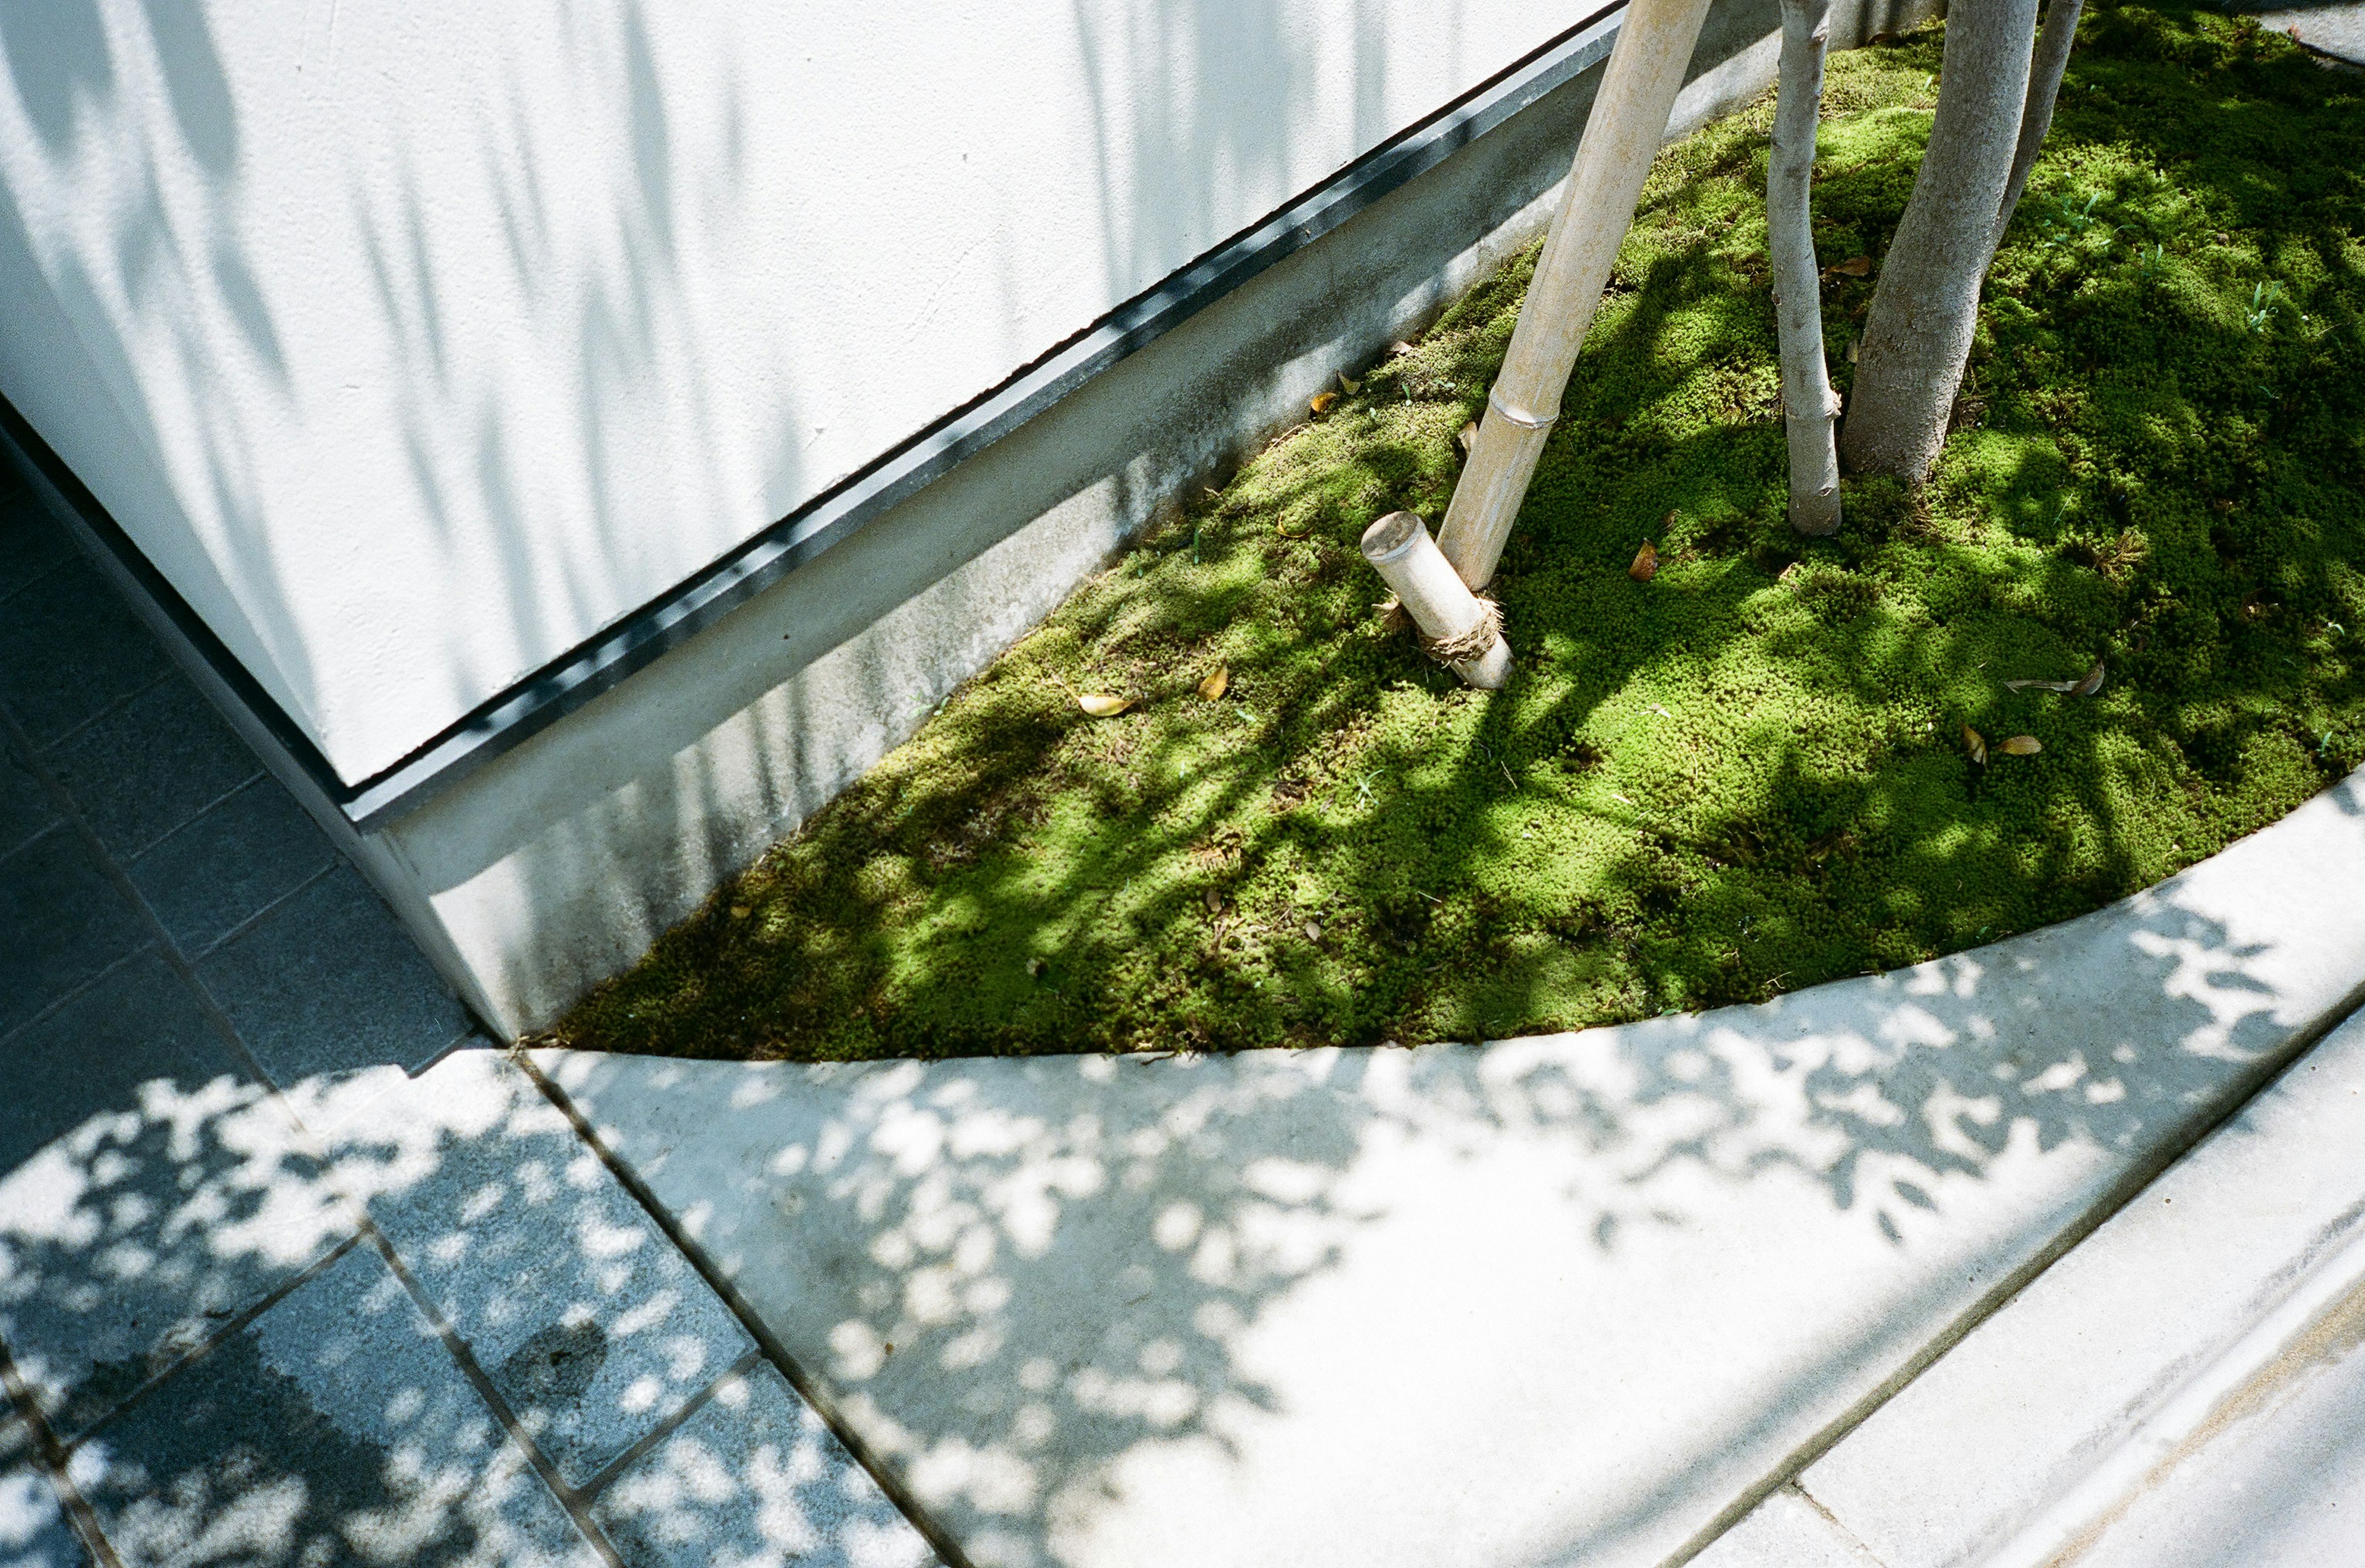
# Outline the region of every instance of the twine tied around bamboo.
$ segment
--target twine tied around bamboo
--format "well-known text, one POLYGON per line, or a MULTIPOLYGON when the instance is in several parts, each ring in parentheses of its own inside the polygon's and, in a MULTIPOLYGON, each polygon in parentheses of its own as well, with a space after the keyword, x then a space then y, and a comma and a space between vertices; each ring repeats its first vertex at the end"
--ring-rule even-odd
POLYGON ((1408 511, 1396 511, 1376 521, 1363 532, 1361 551, 1395 592, 1397 603, 1419 633, 1423 648, 1453 669, 1466 683, 1482 689, 1498 689, 1509 677, 1511 660, 1502 634, 1499 607, 1474 594, 1440 551, 1422 519, 1408 511))

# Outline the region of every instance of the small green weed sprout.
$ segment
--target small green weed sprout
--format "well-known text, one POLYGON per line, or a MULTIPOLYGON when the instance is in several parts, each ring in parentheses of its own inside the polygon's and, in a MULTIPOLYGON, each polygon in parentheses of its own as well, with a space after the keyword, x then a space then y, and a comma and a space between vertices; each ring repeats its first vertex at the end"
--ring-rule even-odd
POLYGON ((2277 308, 2282 303, 2281 283, 2262 282, 2254 285, 2252 297, 2246 312, 2246 325, 2251 333, 2263 334, 2271 324, 2277 308))

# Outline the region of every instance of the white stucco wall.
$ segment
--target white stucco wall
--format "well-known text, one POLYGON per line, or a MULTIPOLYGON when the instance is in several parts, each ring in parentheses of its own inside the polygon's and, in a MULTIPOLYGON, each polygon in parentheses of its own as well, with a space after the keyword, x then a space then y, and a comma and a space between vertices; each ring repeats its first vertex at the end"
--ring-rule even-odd
POLYGON ((889 446, 1567 26, 1579 13, 1562 0, 943 0, 893 6, 681 0, 1 0, 0 386, 349 780, 381 769, 506 685, 650 599, 889 446))

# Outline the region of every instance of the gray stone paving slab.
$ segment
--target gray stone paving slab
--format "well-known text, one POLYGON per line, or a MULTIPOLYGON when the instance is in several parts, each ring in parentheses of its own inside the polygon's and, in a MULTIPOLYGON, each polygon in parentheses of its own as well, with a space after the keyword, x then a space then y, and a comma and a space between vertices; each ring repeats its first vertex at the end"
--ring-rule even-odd
POLYGON ((0 743, 0 857, 5 857, 60 821, 44 790, 5 745, 0 743))
POLYGON ((2260 24, 2288 33, 2311 49, 2352 65, 2365 66, 2365 6, 2348 0, 2340 4, 2284 8, 2258 14, 2260 24))
POLYGON ((151 941, 151 933, 75 833, 52 830, 0 861, 0 1038, 151 941))
POLYGON ((275 1081, 284 1088, 310 1077, 423 1066, 470 1029, 467 1014, 358 872, 342 865, 284 902, 248 930, 198 961, 197 974, 275 1081))
POLYGON ((338 1180, 349 1190, 369 1193, 369 1208, 406 1265, 569 1484, 584 1485, 755 1347, 745 1330, 525 1073, 489 1049, 457 1052, 421 1078, 374 1099, 371 1111, 335 1142, 338 1180))
POLYGON ((273 778, 257 778, 149 849, 129 867, 129 874, 175 944, 187 955, 200 956, 233 930, 334 863, 335 850, 292 796, 273 778))
POLYGON ((594 1518, 629 1562, 647 1568, 700 1568, 724 1562, 738 1568, 923 1568, 938 1561, 924 1540, 772 1366, 760 1362, 753 1372, 732 1377, 710 1401, 611 1482, 594 1506, 594 1518))
POLYGON ((501 1431, 381 1257, 359 1245, 273 1306, 244 1329, 103 1427, 75 1459, 73 1473, 128 1568, 182 1568, 196 1562, 235 1562, 255 1568, 329 1568, 342 1564, 590 1568, 598 1561, 565 1511, 501 1431))
MULTIPOLYGON (((2116 1493, 2091 1485, 2151 1424, 2224 1365, 2228 1352, 2316 1270, 2365 1239, 2365 1016, 2337 1028, 2300 1063, 1809 1469, 1800 1484, 1891 1568, 1943 1568, 2000 1551, 2049 1515, 2067 1537, 2118 1504, 2116 1493)), ((2227 1406, 2270 1405, 2247 1366, 2233 1367, 2227 1406)), ((2165 1475, 2154 1488, 2184 1496, 2211 1473, 2207 1464, 2165 1475)), ((2351 1436, 2333 1427, 2324 1432, 2326 1462, 2348 1466, 2351 1436)), ((2173 1518, 2181 1505, 2170 1496, 2154 1511, 2173 1518)), ((2315 1364, 2312 1351, 2285 1372, 2315 1364)))
POLYGON ((2365 1561, 2365 1302, 2351 1300, 2317 1342, 2301 1350, 2308 1363, 2290 1384, 2236 1411, 2192 1452, 2180 1456, 2108 1522, 2076 1559, 2077 1568, 2328 1568, 2365 1561))
POLYGON ((1685 1551, 1961 1325, 1991 1309, 2069 1231, 2105 1211, 2349 1004, 2365 969, 2365 786, 2354 778, 2206 863, 2097 914, 1911 969, 1811 989, 1770 1004, 1476 1047, 1250 1053, 1206 1059, 1032 1058, 817 1067, 535 1054, 863 1439, 980 1568, 1564 1563, 1646 1568, 1685 1551))
POLYGON ((44 574, 37 585, 8 598, 6 614, 0 614, 0 700, 25 727, 36 746, 44 746, 166 676, 171 667, 165 655, 92 567, 74 558, 44 574))
POLYGON ((75 1434, 159 1371, 196 1347, 350 1232, 351 1223, 324 1185, 319 1169, 297 1147, 294 1121, 209 1026, 176 975, 152 952, 120 969, 10 1042, 0 1106, 0 1337, 64 1436, 75 1434))
POLYGON ((46 752, 42 760, 73 796, 84 821, 112 855, 128 859, 217 802, 261 772, 255 758, 195 687, 176 673, 95 719, 46 752))
MULTIPOLYGON (((76 559, 0 490, 0 1334, 23 1396, 70 1445, 69 1469, 129 1564, 470 1563, 518 1568, 603 1561, 541 1479, 550 1458, 581 1482, 623 1466, 752 1350, 745 1330, 525 1075, 484 1050, 430 1069, 468 1036, 469 1020, 385 907, 76 559), (362 1215, 373 1204, 417 1271, 388 1271, 362 1215), (472 1349, 431 1332, 410 1282, 433 1292, 472 1349)), ((25 1442, 28 1428, 0 1407, 0 1568, 80 1568, 84 1551, 25 1442)), ((814 1424, 771 1390, 759 1433, 728 1428, 754 1511, 716 1501, 708 1521, 768 1562, 782 1538, 772 1440, 814 1424)), ((874 1543, 893 1534, 856 1507, 846 1539, 874 1543)), ((798 1496, 826 1522, 833 1483, 798 1496)))
POLYGON ((1793 1486, 1786 1486, 1770 1495, 1738 1525, 1717 1539, 1691 1562, 1691 1568, 1885 1568, 1793 1486))

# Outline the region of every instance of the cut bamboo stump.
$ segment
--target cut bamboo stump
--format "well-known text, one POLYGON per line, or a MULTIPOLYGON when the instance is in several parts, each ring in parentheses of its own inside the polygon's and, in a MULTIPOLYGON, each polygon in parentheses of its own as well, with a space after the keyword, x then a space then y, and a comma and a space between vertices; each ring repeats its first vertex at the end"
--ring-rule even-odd
POLYGON ((1477 589, 1491 580, 1552 426, 1569 376, 1670 118, 1709 0, 1631 0, 1584 131, 1573 167, 1471 454, 1438 538, 1438 546, 1466 585, 1477 589))
POLYGON ((1494 604, 1474 595, 1440 552, 1421 519, 1409 511, 1395 511, 1376 521, 1363 532, 1361 551, 1394 591, 1422 636, 1424 647, 1474 688, 1491 690, 1503 687, 1511 670, 1510 653, 1500 633, 1500 616, 1494 604))

